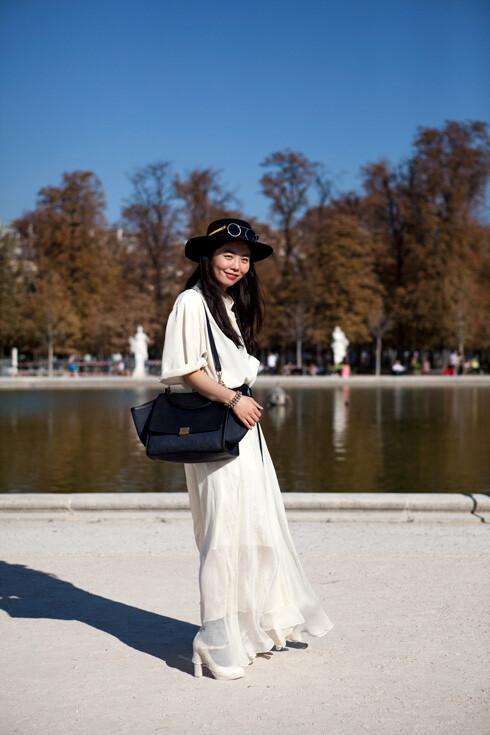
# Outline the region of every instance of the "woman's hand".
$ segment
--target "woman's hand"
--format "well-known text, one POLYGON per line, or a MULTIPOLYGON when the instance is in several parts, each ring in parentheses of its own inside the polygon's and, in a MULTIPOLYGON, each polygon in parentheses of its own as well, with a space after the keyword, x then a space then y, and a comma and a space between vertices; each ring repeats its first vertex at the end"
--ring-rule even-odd
POLYGON ((258 404, 252 397, 246 396, 242 396, 236 405, 232 409, 236 415, 248 429, 253 429, 257 422, 260 420, 263 407, 258 404))
MULTIPOLYGON (((191 388, 205 396, 210 400, 221 402, 225 404, 232 400, 235 395, 235 391, 220 384, 215 381, 201 370, 183 376, 185 381, 191 388)), ((243 424, 249 429, 253 429, 256 424, 260 419, 263 408, 251 396, 243 396, 232 409, 243 424)))

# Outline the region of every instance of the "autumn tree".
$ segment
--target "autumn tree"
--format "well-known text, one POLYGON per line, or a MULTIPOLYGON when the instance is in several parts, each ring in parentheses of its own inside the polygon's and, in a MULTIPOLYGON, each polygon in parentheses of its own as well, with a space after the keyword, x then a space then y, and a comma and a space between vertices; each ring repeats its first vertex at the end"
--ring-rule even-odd
POLYGON ((462 352, 467 335, 474 332, 482 316, 474 288, 479 289, 481 268, 487 257, 482 225, 478 220, 478 212, 484 198, 489 172, 490 151, 487 125, 479 122, 460 123, 449 120, 441 129, 420 128, 414 143, 413 154, 405 164, 395 169, 384 161, 363 168, 366 196, 363 203, 366 225, 373 235, 376 245, 376 267, 386 293, 385 311, 392 311, 395 319, 398 347, 437 347, 457 344, 462 352))
MULTIPOLYGON (((118 290, 118 297, 112 303, 105 315, 107 324, 109 317, 112 321, 111 336, 112 351, 123 353, 128 353, 129 335, 133 334, 138 325, 144 325, 147 332, 153 336, 162 330, 162 315, 157 315, 153 288, 151 282, 147 283, 144 276, 145 268, 145 258, 141 254, 136 235, 127 231, 122 227, 115 226, 107 234, 107 244, 111 258, 114 263, 119 285, 118 290)), ((149 346, 155 356, 159 356, 157 352, 153 352, 153 341, 149 346)))
MULTIPOLYGON (((91 172, 78 171, 64 174, 61 186, 45 186, 39 193, 36 209, 26 214, 15 223, 18 230, 24 259, 30 266, 26 289, 31 294, 38 294, 40 300, 47 303, 51 292, 63 305, 73 331, 71 345, 76 344, 79 350, 101 353, 110 347, 110 333, 114 325, 113 320, 107 318, 119 298, 119 286, 116 266, 107 247, 107 230, 104 212, 105 200, 100 180, 91 172), (77 332, 73 332, 75 323, 77 332)), ((26 303, 32 305, 31 322, 40 321, 34 332, 44 333, 44 316, 36 307, 36 298, 29 298, 26 303)), ((53 336, 61 335, 60 329, 51 329, 53 336)))
POLYGON ((407 226, 410 235, 413 270, 418 273, 407 294, 407 301, 419 322, 419 335, 426 341, 434 336, 433 313, 438 317, 439 344, 457 344, 462 353, 467 334, 481 318, 472 292, 478 285, 478 275, 485 255, 487 240, 481 234, 477 216, 485 197, 490 170, 490 141, 486 124, 479 122, 460 123, 448 120, 442 129, 420 128, 414 144, 414 154, 409 162, 407 188, 410 204, 407 226))
POLYGON ((281 282, 275 294, 275 313, 280 321, 283 340, 296 342, 296 363, 302 367, 302 356, 303 342, 310 336, 310 327, 303 283, 304 274, 303 267, 304 253, 297 229, 298 223, 308 204, 308 192, 313 183, 318 164, 311 162, 302 154, 288 149, 271 154, 260 165, 266 170, 260 181, 263 194, 271 201, 271 213, 281 235, 281 247, 276 255, 281 272, 281 282))
POLYGON ((73 305, 70 290, 60 273, 52 269, 46 260, 38 269, 36 276, 26 294, 24 301, 24 331, 32 345, 40 345, 46 349, 48 357, 48 375, 53 375, 53 365, 55 346, 60 353, 77 352, 80 345, 80 318, 73 305))
POLYGON ((466 321, 464 334, 465 342, 470 349, 476 350, 490 347, 490 226, 485 223, 477 223, 474 235, 481 241, 475 250, 482 253, 477 267, 475 267, 475 277, 471 288, 466 291, 464 295, 471 299, 471 309, 476 318, 466 321))
POLYGON ((153 341, 153 350, 156 354, 161 353, 164 333, 164 316, 169 310, 178 289, 178 279, 176 272, 178 252, 177 246, 178 220, 179 212, 175 198, 174 179, 169 162, 157 162, 136 170, 130 177, 132 189, 127 205, 123 209, 123 223, 126 233, 126 240, 131 246, 132 261, 134 265, 133 276, 145 296, 150 292, 152 309, 147 315, 145 326, 153 341))
POLYGON ((368 318, 369 331, 375 340, 375 373, 378 377, 381 373, 382 359, 383 339, 387 333, 391 332, 394 324, 394 320, 391 314, 385 312, 384 308, 381 302, 376 309, 372 311, 368 318))
POLYGON ((21 307, 22 291, 21 279, 22 273, 22 266, 19 256, 17 239, 14 232, 6 230, 0 233, 0 354, 4 354, 5 350, 13 347, 22 331, 21 307))
POLYGON ((362 343, 371 341, 369 322, 381 307, 381 286, 374 269, 374 250, 371 236, 357 216, 337 209, 335 204, 322 208, 320 213, 317 209, 310 210, 304 220, 304 226, 307 261, 315 265, 308 272, 308 302, 313 323, 312 339, 324 349, 329 347, 335 325, 340 325, 351 343, 362 343))

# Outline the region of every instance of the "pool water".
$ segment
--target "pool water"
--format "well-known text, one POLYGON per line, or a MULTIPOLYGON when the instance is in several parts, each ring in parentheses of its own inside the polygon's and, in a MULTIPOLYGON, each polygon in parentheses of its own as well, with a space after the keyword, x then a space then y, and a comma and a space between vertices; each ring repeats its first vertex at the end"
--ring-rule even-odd
MULTIPOLYGON (((283 490, 299 492, 490 492, 490 386, 411 387, 399 386, 365 387, 336 386, 323 388, 290 388, 288 406, 265 410, 261 423, 283 490)), ((154 389, 87 389, 8 391, 0 393, 0 492, 94 492, 179 491, 185 489, 183 466, 147 460, 135 433, 129 408, 156 397, 158 386, 154 389)), ((266 402, 267 389, 255 390, 257 401, 266 402)))

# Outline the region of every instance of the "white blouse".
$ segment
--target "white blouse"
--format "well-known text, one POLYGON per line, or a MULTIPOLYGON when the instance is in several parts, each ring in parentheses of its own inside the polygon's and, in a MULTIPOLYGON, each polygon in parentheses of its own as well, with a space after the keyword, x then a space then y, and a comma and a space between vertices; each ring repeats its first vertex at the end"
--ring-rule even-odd
MULTIPOLYGON (((198 284, 191 289, 187 289, 178 295, 167 323, 162 359, 162 369, 160 381, 167 385, 181 385, 185 393, 193 390, 182 380, 183 376, 200 369, 217 382, 218 378, 214 365, 205 316, 207 312, 221 365, 223 382, 227 387, 235 388, 245 383, 251 386, 255 381, 260 361, 248 354, 244 345, 237 347, 221 330, 216 323, 206 303, 198 284)), ((240 334, 233 307, 234 302, 230 294, 223 297, 229 319, 236 332, 240 334)))

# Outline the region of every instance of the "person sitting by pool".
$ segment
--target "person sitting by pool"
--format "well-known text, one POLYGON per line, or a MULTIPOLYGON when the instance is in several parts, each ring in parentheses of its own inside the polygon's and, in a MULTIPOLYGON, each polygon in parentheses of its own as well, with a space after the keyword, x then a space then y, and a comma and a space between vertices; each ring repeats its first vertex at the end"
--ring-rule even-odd
POLYGON ((397 359, 393 365, 391 369, 393 374, 395 375, 399 375, 403 374, 406 370, 405 366, 402 365, 399 359, 397 359))
POLYGON ((345 378, 349 377, 351 372, 350 365, 344 361, 341 365, 340 368, 340 376, 341 378, 345 378))

